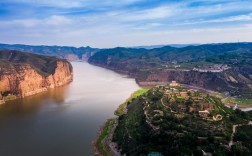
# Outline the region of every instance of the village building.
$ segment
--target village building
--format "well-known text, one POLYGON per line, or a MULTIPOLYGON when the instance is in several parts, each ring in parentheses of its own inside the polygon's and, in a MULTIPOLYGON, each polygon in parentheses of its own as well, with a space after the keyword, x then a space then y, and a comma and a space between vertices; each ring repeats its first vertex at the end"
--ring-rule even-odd
POLYGON ((172 81, 172 83, 170 83, 170 86, 175 87, 175 86, 179 86, 179 85, 176 81, 172 81))
POLYGON ((197 67, 193 68, 193 71, 204 72, 210 72, 214 73, 218 72, 222 72, 231 68, 227 65, 221 64, 216 64, 212 65, 204 65, 200 67, 196 68, 197 67))
POLYGON ((169 89, 167 90, 165 90, 165 94, 169 94, 173 91, 169 89))
POLYGON ((189 89, 188 91, 192 93, 198 92, 198 90, 194 89, 189 89))
POLYGON ((203 110, 205 111, 199 111, 199 115, 202 117, 206 117, 211 113, 207 110, 203 110))
POLYGON ((188 93, 186 92, 180 92, 180 95, 184 97, 187 97, 188 95, 188 93))
POLYGON ((202 104, 203 108, 203 110, 212 111, 214 109, 212 104, 210 103, 204 103, 206 104, 202 104))

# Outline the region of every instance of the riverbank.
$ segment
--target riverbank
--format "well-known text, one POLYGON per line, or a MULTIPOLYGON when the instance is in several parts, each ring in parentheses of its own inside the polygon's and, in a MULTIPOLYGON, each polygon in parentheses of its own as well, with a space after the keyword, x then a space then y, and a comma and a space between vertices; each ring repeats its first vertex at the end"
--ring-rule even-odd
POLYGON ((117 116, 120 116, 126 113, 127 113, 127 108, 126 110, 127 104, 127 103, 131 101, 132 99, 137 97, 147 92, 149 90, 146 88, 142 88, 144 89, 140 89, 131 94, 131 95, 125 102, 120 105, 119 106, 115 112, 114 114, 117 116))
MULTIPOLYGON (((94 150, 95 155, 98 156, 119 156, 121 155, 116 143, 112 142, 113 135, 116 128, 118 121, 117 123, 118 118, 111 118, 113 119, 108 119, 102 127, 98 132, 97 136, 93 142, 92 142, 94 150)), ((133 99, 147 92, 149 90, 147 89, 140 89, 131 94, 131 96, 115 110, 115 115, 119 117, 120 116, 126 113, 127 113, 127 103, 131 101, 133 99)))
POLYGON ((92 145, 93 143, 94 152, 96 156, 112 156, 112 153, 110 148, 108 144, 107 145, 107 140, 111 134, 113 130, 114 129, 115 129, 117 121, 117 118, 112 118, 114 119, 109 119, 105 122, 104 126, 100 129, 96 138, 93 142, 92 145))
POLYGON ((5 104, 6 101, 9 101, 17 99, 18 97, 14 95, 9 95, 5 97, 4 96, 1 100, 0 98, 0 105, 3 104, 5 104))

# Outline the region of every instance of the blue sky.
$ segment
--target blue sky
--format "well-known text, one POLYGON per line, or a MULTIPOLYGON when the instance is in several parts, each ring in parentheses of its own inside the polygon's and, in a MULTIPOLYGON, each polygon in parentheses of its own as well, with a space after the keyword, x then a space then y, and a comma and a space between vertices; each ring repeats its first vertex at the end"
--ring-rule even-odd
POLYGON ((39 45, 57 45, 80 46, 89 46, 103 48, 121 46, 131 46, 148 45, 171 44, 204 43, 229 42, 246 41, 252 41, 252 0, 6 0, 0 0, 0 43, 13 43, 39 45))

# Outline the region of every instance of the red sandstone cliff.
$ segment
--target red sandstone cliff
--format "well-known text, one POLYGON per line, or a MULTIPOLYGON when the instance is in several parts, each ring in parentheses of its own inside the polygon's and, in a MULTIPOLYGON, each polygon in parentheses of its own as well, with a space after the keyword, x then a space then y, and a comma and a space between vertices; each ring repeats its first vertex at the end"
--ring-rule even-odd
POLYGON ((57 61, 57 66, 54 73, 50 75, 45 77, 41 75, 36 71, 29 65, 28 64, 24 65, 15 65, 11 67, 8 69, 3 69, 1 70, 5 70, 5 74, 1 75, 0 76, 0 92, 4 93, 5 92, 10 92, 10 93, 18 96, 23 97, 35 94, 40 92, 45 91, 49 88, 54 88, 68 83, 71 82, 73 77, 71 64, 65 61, 57 61))
POLYGON ((26 63, 19 63, 19 61, 11 61, 10 56, 16 55, 16 53, 10 53, 10 55, 6 55, 5 59, 0 60, 0 93, 4 95, 9 94, 15 95, 19 97, 23 97, 35 94, 40 92, 45 91, 50 88, 54 88, 68 83, 72 81, 73 77, 73 72, 72 74, 73 69, 71 64, 65 60, 58 59, 54 58, 48 58, 44 59, 45 56, 32 56, 34 61, 29 64, 30 60, 26 60, 26 63), (36 62, 36 58, 34 57, 39 57, 40 62, 36 62), (40 64, 40 66, 36 66, 33 64, 40 64), (7 57, 10 60, 6 60, 7 57), (44 61, 43 63, 42 65, 42 61, 44 61), (43 69, 42 67, 43 64, 43 69))

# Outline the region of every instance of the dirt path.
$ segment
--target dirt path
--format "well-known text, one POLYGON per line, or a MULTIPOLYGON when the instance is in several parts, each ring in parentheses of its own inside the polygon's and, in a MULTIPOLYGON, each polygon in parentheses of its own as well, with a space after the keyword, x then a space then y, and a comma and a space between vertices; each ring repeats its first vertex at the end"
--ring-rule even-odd
MULTIPOLYGON (((229 145, 230 147, 234 144, 233 139, 235 132, 236 134, 237 128, 238 126, 242 126, 244 125, 233 125, 233 131, 231 137, 231 141, 230 139, 229 145)), ((248 121, 250 122, 246 125, 252 125, 252 121, 248 121)))
POLYGON ((118 151, 118 147, 117 143, 113 142, 112 140, 114 133, 115 130, 118 124, 118 119, 116 119, 116 123, 115 123, 113 128, 110 133, 108 138, 107 138, 105 142, 106 142, 106 144, 110 147, 111 153, 113 156, 122 156, 119 150, 118 151))
MULTIPOLYGON (((162 107, 168 108, 168 106, 166 106, 163 102, 163 98, 160 99, 162 100, 160 100, 162 105, 164 106, 162 107)), ((171 109, 171 107, 169 107, 169 108, 172 113, 177 113, 171 109)))
POLYGON ((231 141, 230 139, 229 145, 230 147, 234 144, 233 139, 234 135, 236 132, 237 126, 240 126, 238 125, 233 125, 233 131, 231 137, 231 141))

